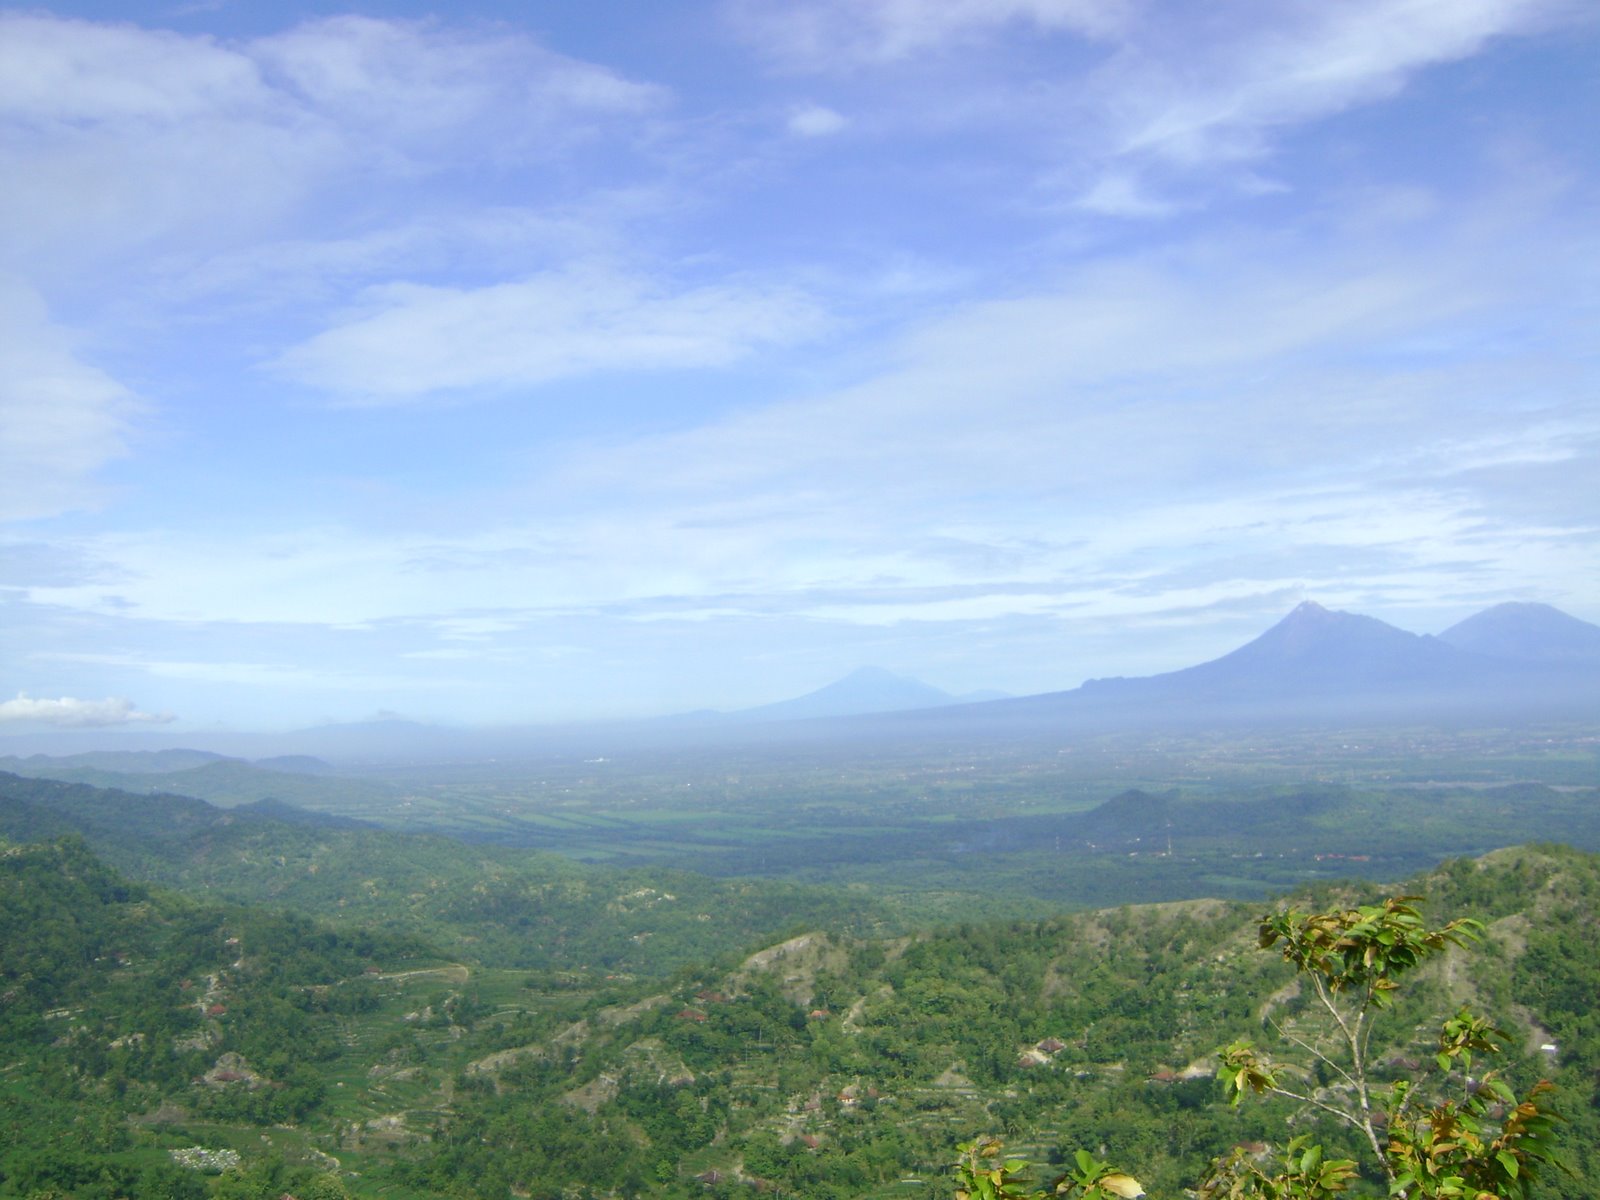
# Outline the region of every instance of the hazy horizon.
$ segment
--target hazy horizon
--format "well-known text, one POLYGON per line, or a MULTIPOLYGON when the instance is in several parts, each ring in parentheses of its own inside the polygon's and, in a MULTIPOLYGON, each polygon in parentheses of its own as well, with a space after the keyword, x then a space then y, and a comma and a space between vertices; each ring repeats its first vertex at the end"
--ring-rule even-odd
POLYGON ((32 697, 0 723, 156 730, 291 729, 382 714, 462 726, 585 720, 755 706, 804 694, 869 664, 957 693, 1062 691, 1094 676, 1158 674, 1218 657, 1260 634, 1303 599, 1432 634, 1502 600, 1536 600, 1600 624, 1600 387, 1595 356, 1600 12, 1571 0, 1192 6, 1146 0, 998 0, 985 4, 833 0, 451 6, 358 2, 262 6, 65 3, 0 8, 0 214, 0 699, 32 697))

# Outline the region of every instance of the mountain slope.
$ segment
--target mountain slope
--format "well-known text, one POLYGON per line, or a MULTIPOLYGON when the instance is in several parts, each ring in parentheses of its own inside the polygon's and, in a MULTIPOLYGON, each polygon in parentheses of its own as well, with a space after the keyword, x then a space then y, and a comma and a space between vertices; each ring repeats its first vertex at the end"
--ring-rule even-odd
POLYGON ((851 716, 932 708, 959 703, 958 698, 928 684, 875 667, 863 667, 836 681, 812 692, 787 700, 741 710, 725 715, 725 719, 763 722, 851 716))
POLYGON ((1466 690, 1492 666, 1475 657, 1430 637, 1412 634, 1370 617, 1330 610, 1307 600, 1258 638, 1216 660, 1143 680, 1093 680, 1084 687, 1099 690, 1102 698, 1118 693, 1167 706, 1209 704, 1242 705, 1281 703, 1324 706, 1366 702, 1388 703, 1398 698, 1466 690))
POLYGON ((1537 603, 1504 603, 1474 615, 1451 627, 1439 635, 1439 640, 1459 649, 1486 656, 1525 663, 1600 666, 1600 627, 1573 617, 1551 606, 1537 603))
POLYGON ((1531 718, 1593 719, 1600 716, 1600 673, 1584 669, 1576 657, 1587 641, 1581 630, 1589 627, 1552 609, 1537 622, 1499 617, 1468 629, 1457 640, 1528 647, 1525 658, 1495 657, 1434 637, 1409 633, 1371 617, 1330 610, 1308 600, 1254 640, 1212 661, 1149 677, 1095 679, 1074 690, 925 714, 927 721, 967 721, 977 724, 1065 724, 1068 728, 1098 729, 1320 722, 1385 722, 1467 718, 1506 723, 1531 718), (1533 636, 1531 626, 1555 628, 1561 636, 1533 636))

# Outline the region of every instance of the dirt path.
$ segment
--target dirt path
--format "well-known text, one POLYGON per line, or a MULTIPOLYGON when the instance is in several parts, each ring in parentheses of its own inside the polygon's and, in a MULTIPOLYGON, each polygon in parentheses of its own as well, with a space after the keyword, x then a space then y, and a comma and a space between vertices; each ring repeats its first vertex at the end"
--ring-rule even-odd
POLYGON ((450 982, 465 985, 470 979, 470 969, 463 964, 453 963, 445 966, 390 973, 381 973, 376 977, 385 980, 399 980, 431 975, 440 975, 450 982))

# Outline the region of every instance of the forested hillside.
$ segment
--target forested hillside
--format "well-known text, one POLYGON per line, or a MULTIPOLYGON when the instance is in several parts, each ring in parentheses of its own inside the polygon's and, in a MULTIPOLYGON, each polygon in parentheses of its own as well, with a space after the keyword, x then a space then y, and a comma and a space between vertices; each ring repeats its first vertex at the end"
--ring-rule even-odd
POLYGON ((301 917, 199 903, 130 882, 101 864, 80 840, 70 838, 48 845, 0 847, 0 1127, 5 1130, 0 1189, 11 1194, 196 1195, 195 1177, 157 1149, 177 1143, 157 1131, 176 1114, 206 1123, 291 1124, 315 1119, 328 1094, 330 1068, 341 1056, 340 1024, 377 1007, 372 974, 427 953, 416 940, 371 933, 338 934, 301 917))
MULTIPOLYGON (((503 968, 486 936, 479 959, 450 963, 413 937, 343 933, 301 918, 199 903, 125 880, 73 841, 5 850, 0 860, 3 1020, 0 1194, 251 1196, 364 1194, 401 1196, 744 1195, 750 1187, 803 1196, 947 1196, 955 1144, 991 1131, 1034 1159, 1057 1162, 1081 1146, 1135 1170, 1151 1195, 1174 1195, 1230 1146, 1281 1140, 1292 1111, 1274 1103, 1227 1109, 1212 1074, 1216 1047, 1243 1035, 1266 1041, 1262 1019, 1292 1020, 1304 1003, 1285 964, 1255 945, 1260 906, 1199 902, 1108 910, 1034 922, 980 924, 887 939, 813 930, 715 967, 683 968, 665 981, 503 968), (239 1165, 209 1176, 172 1157, 195 1149, 240 1154, 239 1165)), ((1402 1074, 1431 1055, 1429 1024, 1466 998, 1513 1033, 1510 1074, 1520 1087, 1551 1074, 1578 1180, 1538 1195, 1600 1195, 1596 1087, 1600 1034, 1591 1006, 1600 978, 1590 932, 1600 920, 1600 857, 1542 847, 1456 862, 1413 883, 1439 917, 1472 913, 1489 923, 1485 940, 1431 965, 1379 1027, 1385 1070, 1402 1074)), ((1378 894, 1365 888, 1304 898, 1314 904, 1378 894)))
MULTIPOLYGON (((1293 1110, 1277 1103, 1236 1111, 1224 1108, 1214 1076, 1216 1047, 1239 1036, 1261 1037, 1264 1017, 1294 1015, 1306 1004, 1282 961, 1257 949, 1253 907, 1192 903, 1100 912, 1038 923, 966 927, 890 943, 803 938, 755 956, 737 973, 687 976, 644 1010, 596 1010, 585 1024, 526 1049, 476 1088, 430 1154, 407 1170, 407 1178, 439 1188, 466 1177, 485 1194, 515 1193, 562 1169, 562 1146, 593 1148, 582 1175, 607 1192, 757 1179, 802 1195, 945 1194, 952 1145, 978 1132, 1001 1132, 1016 1151, 1057 1163, 1079 1146, 1136 1169, 1151 1195, 1170 1195, 1199 1178, 1209 1159, 1240 1143, 1280 1141, 1293 1110)), ((1490 924, 1483 945, 1447 954, 1380 1023, 1381 1058, 1394 1076, 1431 1059, 1438 1017, 1468 999, 1514 1034, 1509 1078, 1524 1087, 1553 1072, 1586 1195, 1600 1183, 1586 1147, 1596 1145, 1595 1072, 1600 1056, 1592 999, 1600 985, 1600 961, 1572 943, 1600 913, 1600 860, 1569 850, 1504 851, 1483 862, 1460 861, 1414 884, 1430 896, 1430 912, 1474 912, 1490 924)), ((1321 1128, 1333 1146, 1348 1135, 1321 1128)))
POLYGON ((468 956, 508 967, 658 974, 717 956, 794 928, 800 920, 865 934, 890 923, 884 908, 863 894, 775 881, 717 880, 682 870, 594 868, 553 855, 333 823, 281 806, 225 810, 192 798, 161 793, 144 795, 0 773, 0 836, 21 842, 78 834, 110 864, 137 878, 205 895, 325 916, 342 924, 407 933, 421 932, 454 957, 468 956))

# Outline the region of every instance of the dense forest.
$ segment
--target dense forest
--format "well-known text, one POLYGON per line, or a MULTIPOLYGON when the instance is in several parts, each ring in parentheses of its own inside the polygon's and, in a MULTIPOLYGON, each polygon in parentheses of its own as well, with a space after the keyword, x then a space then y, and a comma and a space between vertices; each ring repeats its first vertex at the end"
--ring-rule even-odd
MULTIPOLYGON (((1217 1047, 1294 1019, 1305 1002, 1287 965, 1255 942, 1262 904, 1200 901, 1107 909, 1035 920, 977 921, 913 933, 873 926, 846 894, 813 911, 792 885, 596 874, 561 860, 531 859, 516 869, 440 840, 292 825, 94 791, 20 797, 14 784, 6 811, 11 842, 0 856, 0 1082, 0 1196, 735 1196, 753 1189, 807 1197, 948 1196, 956 1145, 987 1133, 1048 1167, 1082 1148, 1135 1170, 1150 1195, 1178 1194, 1218 1155, 1312 1131, 1336 1149, 1348 1135, 1279 1101, 1230 1109, 1215 1077, 1217 1047), (415 877, 389 887, 429 887, 385 914, 347 869, 312 916, 197 895, 294 860, 363 865, 339 839, 375 837, 411 845, 415 877), (94 813, 124 821, 123 860, 188 888, 177 892, 108 866, 78 834, 52 835, 94 813), (703 954, 689 934, 662 959, 625 951, 721 920, 703 954), (711 913, 742 895, 758 897, 737 919, 711 913)), ((1600 1194, 1599 1022, 1600 964, 1589 943, 1600 914, 1600 857, 1543 846, 1454 861, 1405 886, 1428 896, 1428 912, 1483 919, 1487 936, 1430 964, 1378 1026, 1384 1071, 1403 1074, 1430 1056, 1428 1026, 1466 1000, 1509 1032, 1507 1078, 1521 1088, 1549 1075, 1576 1179, 1535 1195, 1600 1194)), ((1379 895, 1372 885, 1322 886, 1299 904, 1350 903, 1379 895)))
POLYGON ((21 842, 80 835, 107 863, 135 877, 182 891, 330 917, 348 925, 408 935, 421 932, 455 957, 467 955, 499 966, 659 974, 788 931, 803 912, 811 923, 861 933, 883 930, 891 922, 886 908, 863 893, 770 880, 716 879, 679 869, 594 869, 558 855, 463 842, 445 836, 400 834, 350 822, 336 822, 284 805, 225 810, 193 798, 163 793, 141 794, 0 773, 0 836, 21 842))
POLYGON ((340 935, 303 917, 239 907, 201 904, 129 881, 106 867, 75 837, 43 845, 5 847, 0 854, 0 1025, 5 1064, 0 1081, 0 1126, 6 1133, 0 1188, 14 1194, 196 1195, 194 1173, 150 1151, 163 1142, 143 1134, 143 1118, 178 1100, 200 1121, 257 1125, 302 1121, 321 1107, 328 1087, 322 1067, 338 1055, 338 1024, 375 1007, 373 986, 364 975, 376 960, 405 961, 423 949, 416 941, 357 931, 340 935))

